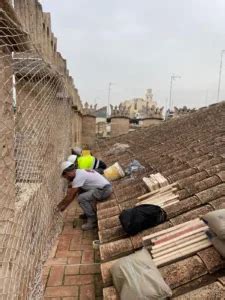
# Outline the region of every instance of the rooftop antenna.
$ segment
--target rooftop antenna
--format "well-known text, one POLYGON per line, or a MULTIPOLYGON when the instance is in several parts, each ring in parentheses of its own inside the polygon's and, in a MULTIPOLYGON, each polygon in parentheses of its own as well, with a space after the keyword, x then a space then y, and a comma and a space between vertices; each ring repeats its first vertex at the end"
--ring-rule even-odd
POLYGON ((218 85, 217 98, 217 102, 219 102, 220 97, 220 93, 221 79, 222 75, 223 59, 223 55, 225 52, 225 50, 222 50, 221 53, 220 61, 219 76, 218 85))
POLYGON ((173 107, 171 106, 173 106, 172 97, 173 82, 174 80, 179 78, 180 80, 181 76, 176 75, 172 74, 174 75, 171 75, 170 86, 170 91, 169 104, 169 108, 171 111, 173 107))
POLYGON ((110 115, 110 100, 111 92, 111 88, 114 83, 110 82, 109 81, 108 92, 108 99, 107 108, 107 112, 108 118, 110 115))

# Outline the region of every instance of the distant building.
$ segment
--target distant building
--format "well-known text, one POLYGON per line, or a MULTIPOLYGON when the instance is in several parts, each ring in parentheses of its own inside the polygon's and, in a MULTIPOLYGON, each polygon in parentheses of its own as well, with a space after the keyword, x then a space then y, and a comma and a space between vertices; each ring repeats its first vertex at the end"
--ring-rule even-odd
POLYGON ((153 100, 153 98, 152 89, 147 89, 145 94, 144 98, 134 98, 130 100, 125 100, 125 101, 121 103, 121 105, 127 107, 125 108, 129 109, 129 117, 132 119, 142 119, 148 117, 149 117, 149 112, 150 110, 155 111, 156 108, 157 110, 157 102, 153 100))

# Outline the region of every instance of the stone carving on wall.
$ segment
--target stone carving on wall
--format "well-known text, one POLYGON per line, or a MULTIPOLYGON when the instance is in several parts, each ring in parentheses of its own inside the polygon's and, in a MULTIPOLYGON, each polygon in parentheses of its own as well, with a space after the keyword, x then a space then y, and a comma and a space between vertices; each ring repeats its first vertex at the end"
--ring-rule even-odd
POLYGON ((150 118, 163 119, 163 111, 164 107, 159 108, 154 105, 153 105, 149 107, 149 103, 147 101, 146 105, 143 105, 142 107, 142 111, 140 112, 143 118, 150 118))
POLYGON ((130 115, 130 107, 126 107, 125 105, 122 105, 121 102, 119 106, 115 105, 116 106, 110 105, 111 109, 111 117, 129 117, 130 115))
POLYGON ((184 108, 180 108, 174 107, 174 116, 186 115, 184 114, 186 114, 195 112, 196 110, 195 108, 191 109, 189 109, 185 106, 182 107, 184 108))
POLYGON ((97 105, 96 103, 93 107, 92 103, 90 106, 86 101, 83 107, 83 114, 86 115, 91 115, 95 116, 96 114, 97 105))

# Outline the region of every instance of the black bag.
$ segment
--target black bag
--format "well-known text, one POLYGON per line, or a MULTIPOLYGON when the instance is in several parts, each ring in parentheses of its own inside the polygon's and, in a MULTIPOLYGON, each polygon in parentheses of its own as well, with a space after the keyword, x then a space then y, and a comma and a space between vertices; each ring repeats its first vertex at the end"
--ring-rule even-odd
POLYGON ((104 170, 108 167, 107 166, 102 160, 99 160, 99 164, 98 168, 100 168, 104 170))
POLYGON ((153 227, 160 224, 164 222, 167 218, 166 212, 160 207, 155 205, 145 204, 132 208, 123 210, 120 215, 119 218, 122 226, 125 232, 130 235, 134 235, 142 231, 151 227, 153 227))

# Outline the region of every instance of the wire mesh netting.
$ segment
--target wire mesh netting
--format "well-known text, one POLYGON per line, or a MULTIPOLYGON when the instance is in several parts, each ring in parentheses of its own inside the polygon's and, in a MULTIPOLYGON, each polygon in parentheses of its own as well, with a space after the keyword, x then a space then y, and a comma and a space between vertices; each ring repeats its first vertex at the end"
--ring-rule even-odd
POLYGON ((60 178, 59 167, 60 163, 66 156, 71 146, 71 98, 68 94, 67 82, 64 77, 44 61, 30 41, 29 37, 18 24, 14 23, 3 10, 0 10, 0 173, 1 177, 0 184, 0 299, 38 299, 41 293, 40 278, 41 267, 52 241, 61 225, 61 217, 55 208, 63 196, 64 192, 64 183, 60 178))

